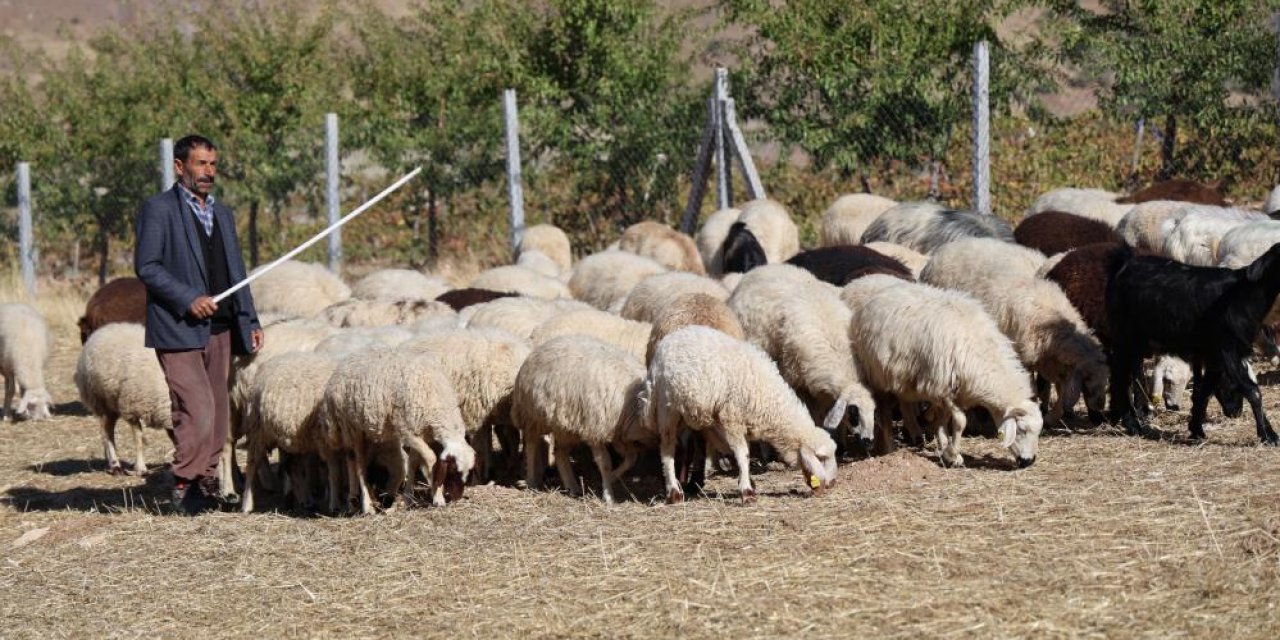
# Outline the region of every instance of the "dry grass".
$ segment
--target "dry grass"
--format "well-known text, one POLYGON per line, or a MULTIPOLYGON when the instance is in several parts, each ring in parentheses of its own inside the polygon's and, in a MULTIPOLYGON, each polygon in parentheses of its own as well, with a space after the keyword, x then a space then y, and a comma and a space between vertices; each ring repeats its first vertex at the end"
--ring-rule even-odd
MULTIPOLYGON (((840 485, 822 499, 804 497, 798 472, 774 470, 757 476, 761 497, 752 507, 738 505, 731 478, 714 477, 711 496, 672 508, 650 503, 650 483, 629 483, 639 498, 616 506, 500 487, 473 488, 464 501, 445 509, 417 509, 367 518, 308 518, 277 514, 215 514, 192 519, 161 514, 165 491, 158 481, 106 476, 94 421, 66 406, 53 422, 0 424, 0 612, 5 636, 189 636, 206 629, 225 635, 528 637, 745 637, 920 636, 1273 637, 1280 620, 1280 452, 1255 446, 1251 421, 1212 414, 1207 445, 1185 442, 1185 416, 1160 416, 1164 440, 1133 439, 1108 432, 1054 430, 1043 439, 1039 463, 1027 470, 1011 471, 1008 456, 990 439, 965 442, 969 469, 945 470, 913 451, 842 466, 840 485)), ((79 346, 69 325, 59 336, 49 382, 57 401, 74 398, 70 377, 79 346)), ((149 453, 162 459, 168 442, 154 433, 149 453)), ((1272 415, 1280 416, 1280 391, 1265 390, 1272 415)))

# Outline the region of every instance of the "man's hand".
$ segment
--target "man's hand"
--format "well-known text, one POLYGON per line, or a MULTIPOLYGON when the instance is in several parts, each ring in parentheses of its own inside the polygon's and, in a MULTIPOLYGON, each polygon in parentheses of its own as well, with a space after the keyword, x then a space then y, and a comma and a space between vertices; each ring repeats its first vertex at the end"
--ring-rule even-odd
POLYGON ((210 296, 200 296, 194 300, 189 309, 189 313, 196 318, 201 319, 206 319, 213 315, 217 309, 217 305, 210 296))
POLYGON ((260 351, 264 343, 265 337, 264 331, 261 329, 255 329, 251 331, 251 348, 252 352, 256 353, 260 351))

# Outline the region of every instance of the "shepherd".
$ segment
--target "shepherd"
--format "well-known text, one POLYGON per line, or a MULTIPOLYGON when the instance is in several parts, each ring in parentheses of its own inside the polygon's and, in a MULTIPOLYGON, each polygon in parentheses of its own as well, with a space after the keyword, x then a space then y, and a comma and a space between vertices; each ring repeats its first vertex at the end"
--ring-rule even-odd
POLYGON ((134 269, 147 291, 145 346, 154 349, 168 385, 173 426, 172 505, 176 511, 189 515, 217 508, 221 497, 217 468, 229 430, 228 382, 232 352, 250 354, 262 349, 264 337, 249 288, 243 287, 218 302, 213 296, 246 279, 246 272, 231 210, 213 196, 219 159, 217 146, 205 136, 189 135, 175 142, 174 164, 178 181, 172 188, 148 198, 137 213, 134 269))

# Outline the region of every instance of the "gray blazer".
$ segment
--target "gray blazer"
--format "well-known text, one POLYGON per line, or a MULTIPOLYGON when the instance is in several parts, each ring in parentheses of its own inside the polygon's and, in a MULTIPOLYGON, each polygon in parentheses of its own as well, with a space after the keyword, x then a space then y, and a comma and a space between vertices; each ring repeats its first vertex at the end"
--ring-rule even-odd
MULTIPOLYGON (((198 349, 207 345, 210 335, 210 320, 196 318, 187 312, 195 299, 202 295, 214 295, 221 292, 209 292, 203 253, 198 237, 195 216, 184 203, 175 183, 174 188, 153 196, 142 204, 136 218, 136 242, 134 264, 136 275, 146 285, 147 297, 145 347, 168 350, 198 349)), ((245 286, 220 304, 233 304, 235 323, 233 330, 234 348, 246 353, 251 351, 251 331, 260 327, 249 288, 245 286)), ((244 280, 246 272, 231 212, 222 202, 214 202, 214 213, 227 255, 228 272, 232 283, 244 280)))

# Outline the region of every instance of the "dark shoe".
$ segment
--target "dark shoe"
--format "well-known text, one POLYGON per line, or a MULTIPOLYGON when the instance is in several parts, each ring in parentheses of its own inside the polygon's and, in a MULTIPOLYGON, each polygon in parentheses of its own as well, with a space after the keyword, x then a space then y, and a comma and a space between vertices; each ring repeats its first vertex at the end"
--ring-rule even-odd
POLYGON ((233 506, 239 504, 239 496, 234 494, 225 494, 221 491, 218 476, 203 476, 199 478, 198 483, 200 490, 204 496, 214 501, 221 506, 233 506))
POLYGON ((208 511, 216 510, 219 506, 216 501, 206 496, 196 482, 176 483, 171 492, 171 509, 176 513, 189 516, 193 516, 208 511))

